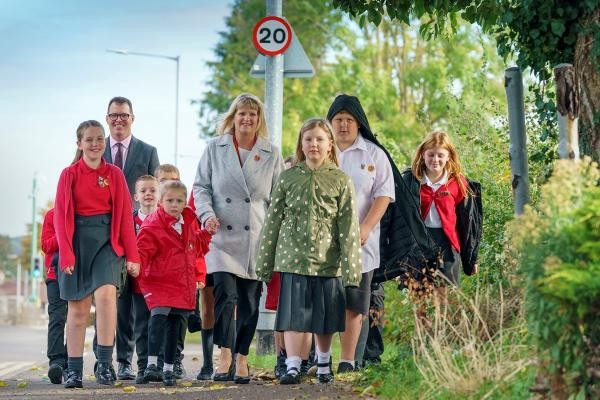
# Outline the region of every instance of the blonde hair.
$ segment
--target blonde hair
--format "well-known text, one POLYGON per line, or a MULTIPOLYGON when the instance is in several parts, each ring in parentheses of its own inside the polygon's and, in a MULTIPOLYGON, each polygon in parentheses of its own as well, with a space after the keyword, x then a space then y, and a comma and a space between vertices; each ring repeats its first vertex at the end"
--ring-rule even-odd
POLYGON ((163 196, 170 190, 179 190, 184 192, 186 199, 187 197, 187 188, 183 182, 176 180, 168 180, 161 183, 160 182, 159 191, 159 197, 162 201, 163 196))
POLYGON ((305 121, 301 128, 299 133, 298 138, 295 156, 296 160, 296 163, 298 163, 306 160, 306 157, 302 150, 302 139, 304 134, 308 131, 316 128, 320 128, 328 134, 329 138, 332 142, 332 147, 329 153, 329 161, 333 163, 337 166, 339 166, 336 151, 336 145, 331 124, 324 118, 312 118, 306 121, 305 121))
POLYGON ((245 107, 257 111, 258 117, 257 136, 263 138, 267 138, 267 128, 264 109, 264 105, 258 97, 249 93, 243 93, 238 95, 231 104, 228 111, 220 116, 217 131, 218 135, 229 134, 234 134, 235 130, 234 119, 235 115, 240 108, 245 107))
POLYGON ((463 172, 457 152, 448 134, 442 131, 434 131, 429 133, 417 148, 412 163, 412 172, 415 177, 420 180, 423 178, 426 169, 424 157, 425 151, 438 147, 448 150, 449 158, 443 170, 448 173, 448 179, 454 178, 459 186, 460 190, 465 197, 471 193, 466 186, 462 178, 463 172))
POLYGON ((159 173, 174 173, 179 177, 180 177, 180 173, 179 169, 175 166, 171 164, 161 164, 156 168, 154 172, 154 176, 157 177, 159 173))
MULTIPOLYGON (((80 123, 76 131, 77 142, 79 143, 83 138, 85 132, 88 128, 92 127, 96 127, 101 129, 105 136, 105 130, 101 123, 95 120, 87 120, 80 123)), ((71 164, 75 163, 81 159, 83 155, 83 151, 78 148, 76 152, 75 156, 71 164)))
POLYGON ((135 182, 135 190, 137 193, 138 185, 139 183, 144 182, 153 182, 157 184, 158 186, 158 181, 154 176, 150 175, 143 175, 139 177, 138 177, 135 182))

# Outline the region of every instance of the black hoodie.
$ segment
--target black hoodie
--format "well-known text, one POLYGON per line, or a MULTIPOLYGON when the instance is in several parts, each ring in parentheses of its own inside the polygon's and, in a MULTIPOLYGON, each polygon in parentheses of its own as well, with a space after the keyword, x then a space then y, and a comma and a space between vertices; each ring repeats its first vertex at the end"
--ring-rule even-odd
POLYGON ((342 111, 350 113, 359 123, 359 131, 363 138, 375 144, 384 151, 392 167, 395 187, 395 202, 390 204, 380 223, 380 266, 374 272, 373 282, 381 282, 389 280, 408 272, 412 275, 421 270, 423 266, 437 259, 439 248, 429 234, 420 216, 418 203, 414 197, 389 153, 372 132, 366 115, 357 97, 343 94, 335 98, 327 114, 327 119, 331 122, 336 114, 342 111))

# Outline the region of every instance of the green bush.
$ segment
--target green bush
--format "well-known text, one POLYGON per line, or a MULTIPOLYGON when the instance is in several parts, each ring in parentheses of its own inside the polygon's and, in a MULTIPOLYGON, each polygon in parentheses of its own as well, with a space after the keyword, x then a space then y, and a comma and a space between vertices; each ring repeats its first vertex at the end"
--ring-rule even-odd
POLYGON ((594 380, 598 373, 598 355, 600 344, 600 188, 597 183, 600 173, 596 164, 586 160, 581 162, 557 161, 552 176, 542 190, 538 209, 527 208, 523 216, 512 223, 509 229, 526 292, 526 307, 530 330, 536 342, 542 367, 549 374, 550 386, 554 396, 574 395, 591 398, 594 380))

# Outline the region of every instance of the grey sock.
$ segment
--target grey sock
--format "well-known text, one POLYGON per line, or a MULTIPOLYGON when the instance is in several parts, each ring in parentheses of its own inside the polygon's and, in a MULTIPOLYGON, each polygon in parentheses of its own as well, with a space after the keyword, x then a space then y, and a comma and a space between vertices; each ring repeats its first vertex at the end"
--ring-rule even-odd
POLYGON ((83 367, 83 357, 68 357, 68 368, 70 371, 74 371, 82 373, 83 367))
POLYGON ((110 363, 112 362, 113 346, 105 346, 97 344, 97 351, 98 361, 101 362, 110 363))

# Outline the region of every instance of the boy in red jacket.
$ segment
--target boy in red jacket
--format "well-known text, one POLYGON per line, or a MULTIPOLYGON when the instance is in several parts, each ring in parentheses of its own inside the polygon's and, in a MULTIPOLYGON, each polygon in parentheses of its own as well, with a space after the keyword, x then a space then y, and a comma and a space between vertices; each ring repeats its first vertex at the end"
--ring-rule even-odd
POLYGON ((212 227, 202 231, 197 222, 194 212, 186 206, 187 190, 184 184, 179 181, 170 180, 162 183, 160 187, 160 205, 156 212, 146 218, 137 238, 142 265, 139 283, 147 305, 150 310, 148 364, 144 376, 145 381, 155 381, 161 377, 156 365, 162 342, 165 340, 164 354, 163 383, 167 386, 174 386, 177 380, 172 372, 177 348, 177 339, 180 335, 180 330, 186 328, 184 322, 190 311, 194 309, 196 288, 205 287, 206 269, 198 267, 196 259, 204 256, 208 251, 212 227))
POLYGON ((58 282, 56 278, 56 268, 58 265, 58 243, 54 228, 54 209, 52 208, 46 214, 44 218, 41 236, 41 248, 45 255, 44 262, 46 269, 46 281, 48 300, 48 315, 47 354, 49 361, 48 377, 53 384, 62 384, 63 376, 67 369, 67 354, 64 335, 67 316, 67 301, 61 299, 60 296, 58 282))

